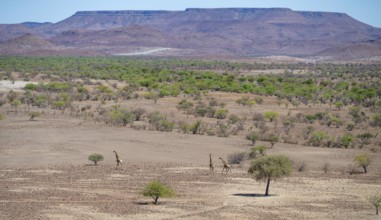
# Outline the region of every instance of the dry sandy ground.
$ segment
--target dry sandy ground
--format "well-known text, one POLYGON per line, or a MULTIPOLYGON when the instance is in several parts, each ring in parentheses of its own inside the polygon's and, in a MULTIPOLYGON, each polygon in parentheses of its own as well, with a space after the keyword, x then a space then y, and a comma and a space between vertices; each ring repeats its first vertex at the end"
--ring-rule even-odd
POLYGON ((306 162, 307 170, 303 172, 295 172, 289 177, 271 183, 270 197, 263 197, 266 184, 253 180, 247 173, 248 162, 233 167, 233 173, 226 175, 219 174, 222 168, 218 156, 226 157, 233 152, 247 151, 250 147, 248 142, 241 137, 233 136, 226 138, 187 134, 158 132, 106 126, 71 118, 60 114, 47 114, 31 122, 26 114, 9 113, 0 124, 0 219, 159 219, 380 219, 375 213, 374 207, 366 201, 366 196, 381 192, 381 153, 373 153, 374 162, 369 168, 369 174, 350 175, 346 172, 352 163, 353 156, 359 150, 318 148, 278 143, 268 154, 285 154, 297 162, 306 162), (157 178, 173 187, 178 195, 173 199, 159 199, 160 205, 153 205, 150 198, 143 197, 140 193, 145 184, 157 178), (86 158, 90 153, 102 153, 106 159, 94 167, 86 158), (115 170, 113 150, 116 150, 125 162, 123 171, 115 170), (208 169, 208 153, 213 153, 213 157, 217 172, 211 174, 208 169), (330 173, 326 174, 319 168, 326 162, 331 163, 330 173))

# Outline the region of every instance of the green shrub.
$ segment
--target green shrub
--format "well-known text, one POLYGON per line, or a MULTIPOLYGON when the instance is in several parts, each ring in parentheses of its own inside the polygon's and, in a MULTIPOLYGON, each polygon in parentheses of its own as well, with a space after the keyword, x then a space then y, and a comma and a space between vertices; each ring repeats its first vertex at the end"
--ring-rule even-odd
POLYGON ((153 198, 155 206, 157 203, 158 205, 158 200, 160 197, 165 198, 170 198, 175 196, 175 192, 174 191, 171 187, 164 184, 159 181, 154 181, 145 186, 145 187, 142 192, 142 195, 146 197, 150 197, 153 198))
POLYGON ((264 113, 264 117, 270 120, 270 122, 271 122, 278 117, 279 113, 277 112, 269 111, 264 113))
POLYGON ((311 138, 310 136, 309 143, 312 144, 314 146, 320 146, 322 145, 324 141, 328 139, 328 134, 324 131, 315 131, 314 133, 313 131, 311 138))
POLYGON ((218 119, 225 119, 228 113, 228 110, 226 109, 219 109, 215 111, 214 117, 218 119))
POLYGON ((30 112, 28 115, 30 116, 30 120, 33 120, 38 117, 42 115, 41 114, 40 112, 30 112))

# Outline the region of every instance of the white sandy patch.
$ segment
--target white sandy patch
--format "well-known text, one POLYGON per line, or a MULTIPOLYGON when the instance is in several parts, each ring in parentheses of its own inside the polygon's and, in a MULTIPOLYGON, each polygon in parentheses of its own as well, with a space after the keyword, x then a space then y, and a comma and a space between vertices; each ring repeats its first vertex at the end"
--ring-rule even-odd
POLYGON ((9 80, 0 80, 0 92, 3 91, 18 90, 20 90, 24 88, 25 86, 26 85, 30 83, 35 83, 36 85, 36 82, 22 81, 13 81, 13 82, 9 80))

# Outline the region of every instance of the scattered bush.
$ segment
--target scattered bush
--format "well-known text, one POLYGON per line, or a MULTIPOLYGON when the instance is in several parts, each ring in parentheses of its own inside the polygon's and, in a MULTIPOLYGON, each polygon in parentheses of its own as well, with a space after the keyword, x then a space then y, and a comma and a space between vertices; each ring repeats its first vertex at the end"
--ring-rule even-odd
POLYGON ((302 172, 306 171, 307 167, 307 166, 306 162, 302 161, 304 162, 299 162, 295 164, 296 168, 296 169, 298 172, 302 172))
POLYGON ((245 152, 235 152, 237 153, 233 153, 229 155, 228 156, 228 163, 231 164, 239 164, 243 161, 244 161, 246 154, 245 152))
POLYGON ((345 134, 341 137, 340 142, 340 143, 343 147, 344 145, 344 148, 348 148, 355 140, 355 137, 351 134, 345 134))
POLYGON ((38 117, 42 115, 41 114, 40 112, 31 112, 28 114, 30 117, 29 121, 30 120, 33 120, 38 117))
POLYGON ((328 139, 328 134, 324 131, 316 131, 314 132, 313 132, 311 137, 310 138, 309 143, 313 145, 314 146, 320 146, 322 145, 324 141, 328 139))
POLYGON ((274 120, 278 117, 279 113, 277 112, 269 111, 264 113, 264 117, 270 120, 270 122, 274 122, 272 121, 274 120))
POLYGON ((135 118, 136 121, 140 121, 142 117, 146 112, 147 111, 143 108, 137 108, 133 110, 132 113, 134 114, 135 118))
POLYGON ((249 159, 253 159, 257 158, 258 154, 260 156, 264 156, 265 154, 266 149, 267 151, 267 147, 265 146, 255 146, 257 147, 252 147, 250 151, 249 157, 251 158, 249 159))
POLYGON ((219 122, 217 124, 217 136, 220 137, 228 137, 229 135, 229 128, 226 124, 219 122))
POLYGON ((253 147, 258 139, 258 135, 254 132, 250 132, 250 133, 246 135, 246 139, 250 141, 253 147))
POLYGON ((149 120, 149 123, 153 126, 155 130, 160 131, 164 131, 168 132, 172 131, 175 124, 175 123, 166 119, 166 116, 157 111, 152 113, 148 116, 149 120))
POLYGON ((322 168, 325 174, 326 174, 330 171, 331 167, 332 166, 328 163, 325 163, 322 168))
POLYGON ((220 119, 225 119, 228 113, 228 110, 226 109, 219 109, 215 111, 214 116, 215 118, 220 119))
POLYGON ((193 135, 194 134, 201 134, 202 132, 203 124, 202 120, 197 120, 199 121, 194 122, 189 128, 193 135))

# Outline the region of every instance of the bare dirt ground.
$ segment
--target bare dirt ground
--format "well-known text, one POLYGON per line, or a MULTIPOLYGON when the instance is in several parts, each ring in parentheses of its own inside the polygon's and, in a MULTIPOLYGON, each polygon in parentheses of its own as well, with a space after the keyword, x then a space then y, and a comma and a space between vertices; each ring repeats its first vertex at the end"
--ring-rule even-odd
MULTIPOLYGON (((269 150, 268 154, 285 154, 296 162, 306 162, 307 168, 302 172, 295 171, 291 176, 271 183, 270 192, 271 196, 264 197, 265 183, 256 181, 247 174, 249 162, 233 167, 232 173, 221 176, 222 165, 218 159, 235 152, 248 151, 251 146, 242 136, 230 136, 224 139, 214 136, 183 134, 176 131, 170 132, 160 132, 120 127, 110 127, 103 124, 72 117, 53 110, 34 121, 29 121, 29 116, 21 111, 16 115, 12 112, 8 112, 0 124, 0 219, 174 219, 380 219, 375 213, 374 207, 366 200, 366 196, 381 192, 381 155, 379 151, 372 154, 374 159, 367 174, 349 175, 347 171, 353 163, 353 156, 362 150, 354 149, 322 148, 282 143, 277 143, 273 149, 269 150), (178 196, 170 199, 159 199, 159 205, 153 205, 151 199, 142 196, 141 192, 145 184, 157 179, 173 187, 178 196), (105 160, 94 166, 86 158, 93 153, 104 154, 105 160), (115 170, 115 160, 113 150, 117 151, 124 162, 124 170, 115 170), (216 169, 216 173, 211 173, 208 168, 208 153, 212 153, 216 169), (331 168, 326 175, 321 168, 328 161, 331 168)), ((168 100, 159 100, 157 107, 171 111, 167 106, 168 100)), ((10 110, 11 106, 4 106, 2 111, 10 110)), ((232 106, 231 112, 240 112, 232 106)), ((231 97, 223 96, 226 102, 231 97)))

